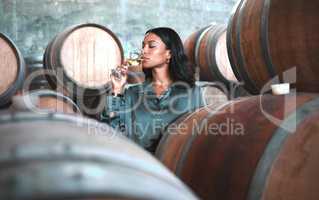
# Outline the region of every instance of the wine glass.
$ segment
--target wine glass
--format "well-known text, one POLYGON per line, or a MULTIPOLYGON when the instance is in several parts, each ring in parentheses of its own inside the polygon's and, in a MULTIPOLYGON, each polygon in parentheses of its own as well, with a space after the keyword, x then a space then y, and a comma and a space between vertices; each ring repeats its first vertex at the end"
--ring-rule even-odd
POLYGON ((142 51, 140 50, 136 50, 131 52, 130 51, 129 57, 130 58, 126 59, 126 63, 128 63, 128 67, 133 66, 139 66, 142 60, 142 51))
POLYGON ((143 61, 142 55, 142 51, 140 50, 136 50, 129 53, 129 58, 127 58, 123 64, 121 66, 111 70, 111 75, 115 77, 116 79, 121 80, 121 79, 124 75, 121 70, 120 68, 123 67, 127 67, 129 69, 131 67, 136 67, 140 66, 142 59, 143 61))

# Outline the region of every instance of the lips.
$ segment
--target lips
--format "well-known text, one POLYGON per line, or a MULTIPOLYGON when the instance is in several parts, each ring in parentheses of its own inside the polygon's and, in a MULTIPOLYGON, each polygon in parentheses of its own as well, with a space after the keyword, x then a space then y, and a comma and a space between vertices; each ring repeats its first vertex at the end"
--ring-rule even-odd
POLYGON ((142 61, 144 62, 148 60, 150 60, 150 58, 145 57, 141 58, 144 59, 142 61))
POLYGON ((150 59, 147 57, 142 57, 142 59, 150 59))

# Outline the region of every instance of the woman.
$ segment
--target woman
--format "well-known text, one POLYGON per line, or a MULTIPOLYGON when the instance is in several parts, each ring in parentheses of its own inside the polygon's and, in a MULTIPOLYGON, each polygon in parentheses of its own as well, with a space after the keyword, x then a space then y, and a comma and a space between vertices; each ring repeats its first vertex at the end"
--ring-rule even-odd
POLYGON ((202 105, 199 88, 194 86, 194 72, 187 62, 187 58, 184 52, 182 41, 176 32, 169 28, 162 27, 152 29, 146 32, 143 43, 142 54, 142 65, 145 76, 145 82, 137 85, 126 87, 127 73, 127 68, 121 65, 120 69, 123 75, 121 79, 111 76, 112 84, 112 95, 107 97, 106 109, 101 113, 101 120, 106 122, 123 133, 127 136, 149 151, 154 152, 163 131, 163 129, 182 114, 193 110, 202 105))

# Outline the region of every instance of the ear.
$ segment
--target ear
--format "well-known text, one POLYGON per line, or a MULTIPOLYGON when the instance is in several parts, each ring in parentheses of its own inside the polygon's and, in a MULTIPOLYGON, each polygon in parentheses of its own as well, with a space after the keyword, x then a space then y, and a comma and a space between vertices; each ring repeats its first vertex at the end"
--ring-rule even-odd
POLYGON ((171 50, 166 50, 166 53, 167 59, 171 59, 171 50))

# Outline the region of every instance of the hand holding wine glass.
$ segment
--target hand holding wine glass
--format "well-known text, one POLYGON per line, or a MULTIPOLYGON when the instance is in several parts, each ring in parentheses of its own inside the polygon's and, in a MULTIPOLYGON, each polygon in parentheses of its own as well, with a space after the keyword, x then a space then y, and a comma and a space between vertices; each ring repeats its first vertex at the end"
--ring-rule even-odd
POLYGON ((127 81, 127 79, 128 67, 125 65, 120 65, 122 66, 118 66, 115 70, 114 68, 111 73, 112 91, 115 95, 122 94, 123 92, 124 87, 127 81))
POLYGON ((140 66, 142 60, 142 56, 141 51, 133 51, 135 52, 131 52, 129 58, 125 60, 123 64, 115 69, 112 69, 111 76, 112 86, 113 92, 115 95, 120 94, 122 93, 125 85, 127 81, 128 73, 130 67, 136 67, 140 66))

